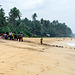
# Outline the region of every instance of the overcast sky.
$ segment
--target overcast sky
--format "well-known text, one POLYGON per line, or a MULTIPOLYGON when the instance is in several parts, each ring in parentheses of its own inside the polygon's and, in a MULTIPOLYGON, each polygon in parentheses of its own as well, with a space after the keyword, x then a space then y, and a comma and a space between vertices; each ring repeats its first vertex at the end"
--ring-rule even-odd
POLYGON ((34 12, 35 13, 36 13, 38 17, 37 18, 37 19, 41 19, 42 18, 48 20, 50 20, 52 23, 53 20, 57 20, 62 23, 65 22, 67 26, 71 28, 74 34, 75 32, 75 0, 0 0, 0 5, 3 5, 0 7, 4 8, 4 10, 7 16, 11 8, 12 9, 13 7, 17 7, 20 11, 22 15, 22 18, 28 17, 26 18, 31 19, 34 12))

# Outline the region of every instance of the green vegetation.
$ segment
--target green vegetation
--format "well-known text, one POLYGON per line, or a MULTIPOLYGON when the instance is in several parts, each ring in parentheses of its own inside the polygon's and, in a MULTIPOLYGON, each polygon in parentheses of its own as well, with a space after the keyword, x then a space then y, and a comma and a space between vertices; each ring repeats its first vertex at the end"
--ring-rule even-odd
POLYGON ((51 22, 48 20, 44 20, 43 18, 40 20, 35 19, 37 18, 37 14, 35 12, 32 16, 32 20, 29 20, 29 19, 25 17, 24 19, 21 19, 21 14, 20 10, 15 7, 11 9, 10 8, 9 16, 5 16, 5 13, 3 8, 0 8, 0 35, 2 33, 9 32, 13 31, 17 33, 20 32, 22 32, 25 36, 30 37, 39 37, 43 36, 48 37, 46 36, 53 37, 69 37, 70 36, 72 32, 70 28, 64 23, 59 23, 59 21, 57 20, 53 20, 55 21, 51 22))

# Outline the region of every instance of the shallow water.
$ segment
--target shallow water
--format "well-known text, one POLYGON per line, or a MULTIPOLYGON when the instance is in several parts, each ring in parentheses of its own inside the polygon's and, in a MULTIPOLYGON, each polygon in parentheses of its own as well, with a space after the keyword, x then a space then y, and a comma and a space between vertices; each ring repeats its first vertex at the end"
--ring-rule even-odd
POLYGON ((70 42, 72 43, 65 43, 70 46, 75 46, 75 42, 70 42))

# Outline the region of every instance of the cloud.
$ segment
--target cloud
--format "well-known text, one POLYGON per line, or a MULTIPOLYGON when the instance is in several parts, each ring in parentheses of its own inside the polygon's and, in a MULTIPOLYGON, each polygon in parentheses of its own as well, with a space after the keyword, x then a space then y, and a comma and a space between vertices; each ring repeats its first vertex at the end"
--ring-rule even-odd
POLYGON ((6 13, 7 16, 9 11, 10 13, 10 9, 13 9, 11 8, 16 7, 24 14, 24 12, 30 12, 35 10, 39 10, 40 9, 44 6, 45 0, 17 0, 19 1, 15 0, 2 0, 0 3, 4 9, 6 13))
POLYGON ((16 7, 23 10, 35 9, 41 7, 43 4, 44 3, 44 0, 19 0, 17 1, 17 0, 11 0, 11 1, 10 0, 3 0, 3 1, 1 1, 2 6, 8 9, 8 8, 13 8, 13 7, 16 7), (7 7, 9 7, 7 8, 7 7))
POLYGON ((52 9, 49 10, 54 11, 63 11, 68 10, 73 7, 75 7, 74 3, 75 1, 75 0, 46 0, 48 1, 48 5, 47 10, 48 8, 48 7, 52 9))

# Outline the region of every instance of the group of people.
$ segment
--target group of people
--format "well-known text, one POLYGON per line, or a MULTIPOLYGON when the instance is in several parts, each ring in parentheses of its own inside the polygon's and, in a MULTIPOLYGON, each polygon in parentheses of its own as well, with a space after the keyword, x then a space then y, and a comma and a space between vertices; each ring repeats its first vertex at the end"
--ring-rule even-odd
MULTIPOLYGON (((19 42, 24 40, 23 39, 24 34, 19 32, 17 35, 16 32, 7 32, 3 34, 3 38, 11 40, 17 40, 18 41, 19 39, 19 42)), ((43 37, 41 37, 40 42, 42 46, 43 43, 43 37)))
POLYGON ((23 35, 24 37, 23 33, 20 33, 20 31, 17 35, 16 32, 6 32, 6 33, 3 37, 6 39, 14 40, 18 40, 20 41, 18 42, 23 41, 23 35))

